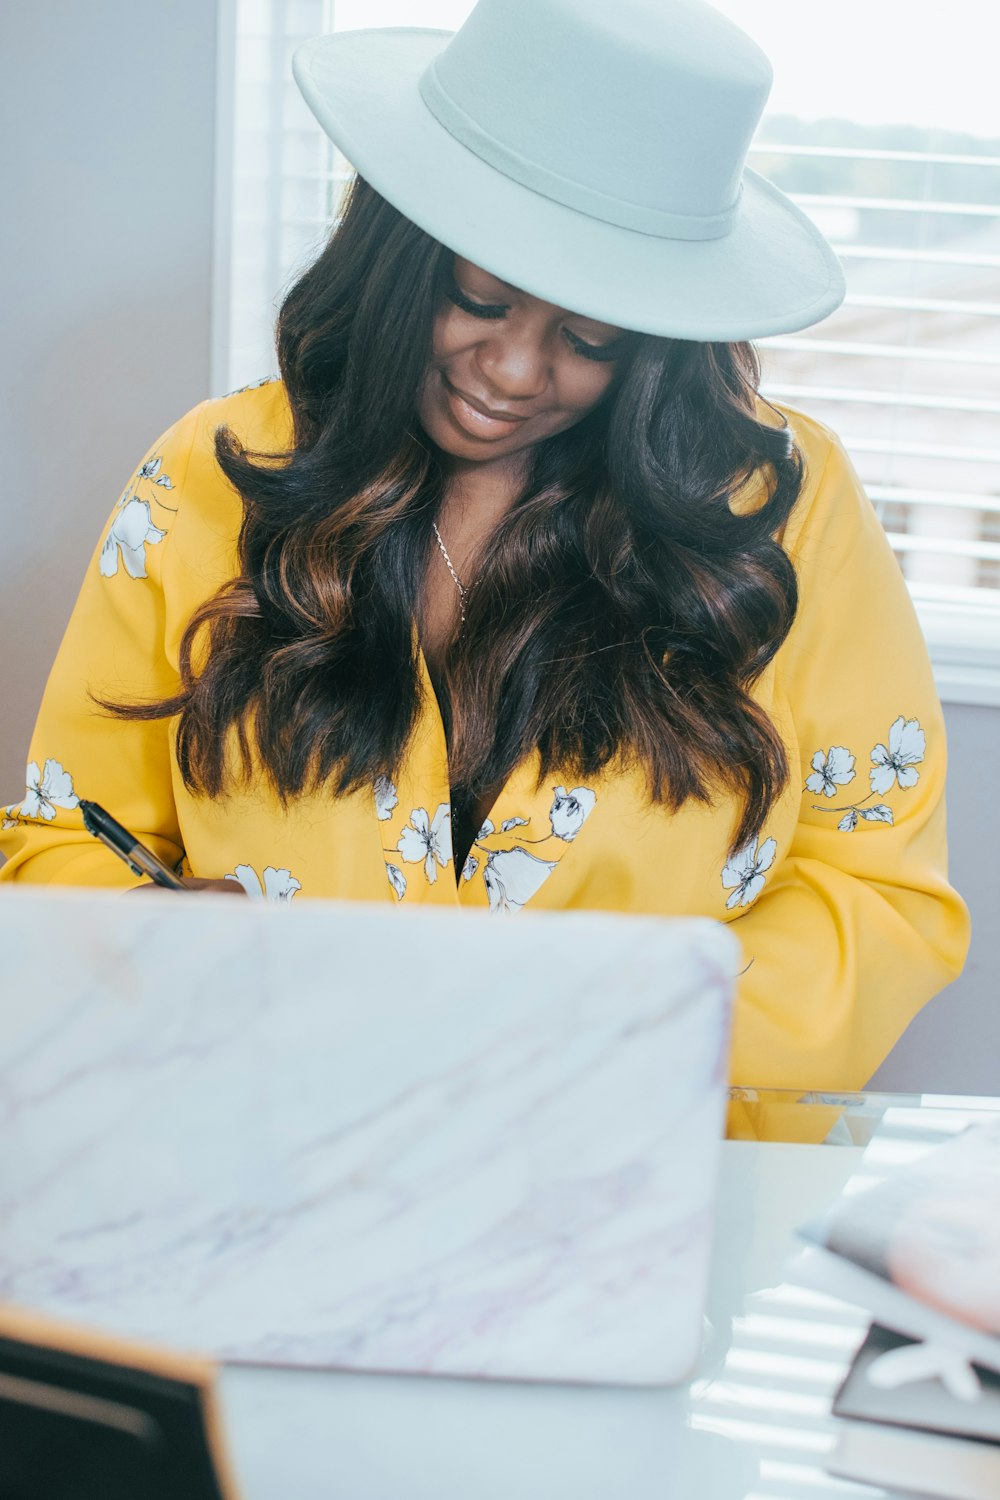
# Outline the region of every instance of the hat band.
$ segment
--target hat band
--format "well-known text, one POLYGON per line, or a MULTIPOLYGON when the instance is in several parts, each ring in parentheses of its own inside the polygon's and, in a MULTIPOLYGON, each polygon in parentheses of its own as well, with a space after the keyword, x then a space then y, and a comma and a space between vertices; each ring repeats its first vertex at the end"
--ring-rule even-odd
POLYGON ((514 181, 555 201, 602 221, 656 237, 696 241, 722 238, 730 231, 740 204, 742 181, 736 200, 722 212, 711 215, 689 215, 651 208, 616 198, 554 172, 524 157, 482 129, 446 92, 437 75, 435 58, 421 75, 418 86, 423 102, 447 132, 481 159, 514 181))

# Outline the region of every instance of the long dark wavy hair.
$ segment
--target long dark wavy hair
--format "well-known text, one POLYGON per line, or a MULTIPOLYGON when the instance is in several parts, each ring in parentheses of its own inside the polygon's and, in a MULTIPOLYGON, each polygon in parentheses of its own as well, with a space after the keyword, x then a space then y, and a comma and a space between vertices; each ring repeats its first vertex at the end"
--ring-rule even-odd
MULTIPOLYGON (((673 807, 728 791, 742 801, 732 851, 756 834, 789 775, 782 742, 749 692, 792 626, 796 605, 795 571, 774 537, 800 494, 804 464, 787 427, 761 422, 757 413, 758 361, 752 344, 695 342, 637 335, 600 404, 575 426, 536 444, 523 492, 491 536, 468 600, 466 624, 449 648, 443 671, 450 706, 449 767, 454 796, 470 803, 499 784, 537 746, 543 778, 556 770, 585 779, 613 764, 644 771, 652 800, 673 807), (734 513, 730 496, 760 470, 764 501, 749 513, 734 513)), ((279 314, 276 345, 293 421, 293 447, 281 456, 247 451, 229 427, 215 433, 217 463, 244 500, 238 575, 195 612, 182 638, 179 692, 157 703, 104 705, 123 717, 178 717, 176 755, 191 792, 219 797, 261 768, 283 801, 324 787, 339 796, 399 767, 419 710, 420 674, 414 631, 435 516, 448 480, 448 461, 416 419, 436 311, 451 274, 452 253, 399 213, 361 178, 327 247, 286 296, 279 314)))

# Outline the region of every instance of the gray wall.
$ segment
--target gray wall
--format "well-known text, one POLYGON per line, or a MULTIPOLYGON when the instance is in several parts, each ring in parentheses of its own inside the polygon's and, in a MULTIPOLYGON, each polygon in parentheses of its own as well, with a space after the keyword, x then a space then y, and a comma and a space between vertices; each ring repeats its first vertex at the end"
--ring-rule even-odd
POLYGON ((997 918, 1000 872, 995 851, 1000 847, 1000 810, 993 786, 1000 752, 1000 708, 945 704, 949 743, 948 797, 951 878, 970 906, 973 934, 969 960, 961 977, 925 1007, 875 1076, 873 1087, 952 1093, 1000 1094, 1000 923, 997 918))
POLYGON ((3 480, 0 509, 6 545, 0 550, 0 638, 4 643, 4 688, 0 713, 0 802, 22 795, 25 753, 40 693, 92 550, 107 514, 145 450, 174 418, 208 395, 213 205, 216 7, 212 0, 172 0, 168 6, 133 0, 0 0, 0 188, 0 346, 3 350, 0 403, 3 480))
MULTIPOLYGON (((4 549, 0 550, 0 622, 5 649, 0 742, 0 803, 21 797, 26 747, 44 680, 103 519, 144 451, 171 420, 209 393, 209 373, 216 6, 208 0, 173 0, 169 7, 125 0, 45 0, 40 5, 1 0, 0 111, 5 160, 1 220, 9 231, 0 250, 3 368, 2 420, 4 549)), ((887 1087, 1000 1094, 1000 1006, 996 998, 1000 936, 994 910, 1000 887, 995 851, 1000 847, 998 802, 990 784, 1000 746, 1000 710, 948 705, 953 878, 974 909, 975 941, 967 973, 925 1009, 875 1078, 887 1087)))

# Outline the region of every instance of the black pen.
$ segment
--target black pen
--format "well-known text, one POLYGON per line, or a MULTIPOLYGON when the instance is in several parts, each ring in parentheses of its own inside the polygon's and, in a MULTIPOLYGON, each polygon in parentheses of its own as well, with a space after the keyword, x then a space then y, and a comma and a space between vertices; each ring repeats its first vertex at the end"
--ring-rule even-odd
POLYGON ((123 860, 136 875, 148 875, 157 885, 174 890, 188 890, 182 880, 151 851, 95 802, 80 799, 79 804, 86 829, 123 860))

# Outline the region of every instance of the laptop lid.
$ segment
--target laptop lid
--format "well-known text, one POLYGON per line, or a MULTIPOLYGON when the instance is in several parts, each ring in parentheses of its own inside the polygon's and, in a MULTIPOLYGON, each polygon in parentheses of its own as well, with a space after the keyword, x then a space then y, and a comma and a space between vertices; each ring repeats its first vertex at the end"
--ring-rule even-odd
POLYGON ((8 965, 0 1027, 0 1300, 234 1361, 540 1380, 666 1384, 686 1378, 698 1357, 725 1089, 732 977, 740 964, 735 936, 708 920, 665 920, 592 913, 485 914, 304 901, 286 906, 222 899, 9 887, 0 892, 0 940, 8 965))

